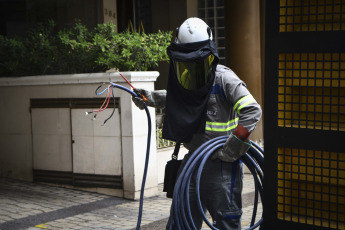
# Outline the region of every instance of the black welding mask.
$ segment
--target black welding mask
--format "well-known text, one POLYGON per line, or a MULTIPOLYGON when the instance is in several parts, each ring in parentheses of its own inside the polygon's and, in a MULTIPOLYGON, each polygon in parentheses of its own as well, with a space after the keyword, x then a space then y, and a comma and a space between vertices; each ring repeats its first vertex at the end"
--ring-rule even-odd
POLYGON ((170 65, 167 92, 165 116, 163 126, 163 138, 178 142, 188 142, 195 133, 204 131, 206 119, 206 107, 214 80, 216 67, 219 61, 215 43, 210 39, 191 43, 182 43, 174 42, 166 49, 170 59, 170 65))

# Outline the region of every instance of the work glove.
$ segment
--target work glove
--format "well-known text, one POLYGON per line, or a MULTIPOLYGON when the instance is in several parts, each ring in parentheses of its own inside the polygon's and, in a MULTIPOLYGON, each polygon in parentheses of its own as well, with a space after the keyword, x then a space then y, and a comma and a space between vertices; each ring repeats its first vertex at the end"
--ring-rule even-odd
POLYGON ((233 162, 237 160, 243 155, 244 155, 251 146, 250 142, 246 142, 241 140, 232 133, 231 133, 229 137, 225 143, 222 148, 218 149, 211 157, 212 160, 219 159, 226 162, 233 162))
POLYGON ((135 89, 135 91, 138 95, 138 97, 132 97, 132 101, 134 102, 136 106, 142 110, 144 109, 144 105, 145 105, 157 108, 163 108, 165 107, 166 99, 166 90, 159 90, 153 91, 142 89, 135 89), (146 99, 146 100, 144 99, 145 97, 146 99))

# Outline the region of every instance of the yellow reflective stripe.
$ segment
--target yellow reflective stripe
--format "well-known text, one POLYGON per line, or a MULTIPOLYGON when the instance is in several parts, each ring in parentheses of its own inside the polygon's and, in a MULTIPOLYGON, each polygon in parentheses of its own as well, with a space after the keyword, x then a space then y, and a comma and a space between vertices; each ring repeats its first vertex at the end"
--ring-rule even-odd
POLYGON ((240 110, 247 105, 252 103, 257 101, 253 98, 251 100, 245 103, 238 108, 238 113, 240 113, 240 110))
POLYGON ((231 123, 237 122, 239 119, 238 117, 234 119, 227 122, 214 122, 206 121, 206 124, 213 125, 225 126, 230 124, 231 123))
POLYGON ((205 130, 210 131, 216 131, 220 132, 229 131, 237 127, 237 123, 239 119, 240 118, 236 118, 227 122, 214 122, 206 121, 206 125, 205 130))
POLYGON ((236 109, 241 102, 246 99, 249 95, 248 95, 244 97, 237 101, 237 102, 233 108, 235 112, 236 110, 236 109))
POLYGON ((256 102, 252 95, 250 95, 250 94, 242 98, 236 103, 234 107, 234 111, 235 111, 239 114, 241 109, 247 105, 252 103, 255 102, 256 102))
POLYGON ((235 124, 235 125, 225 128, 216 128, 206 127, 205 130, 209 131, 224 132, 229 131, 237 127, 238 124, 235 124))

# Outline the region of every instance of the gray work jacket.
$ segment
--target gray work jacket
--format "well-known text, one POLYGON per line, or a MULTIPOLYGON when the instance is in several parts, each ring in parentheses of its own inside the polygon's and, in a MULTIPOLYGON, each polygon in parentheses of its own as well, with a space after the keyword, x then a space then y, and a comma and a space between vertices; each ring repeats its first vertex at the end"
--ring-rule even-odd
POLYGON ((258 121, 260 120, 262 112, 260 106, 249 92, 244 82, 230 69, 222 65, 218 65, 216 71, 215 79, 207 106, 205 133, 196 133, 190 142, 183 144, 187 149, 192 152, 205 142, 216 137, 228 135, 240 124, 250 132, 254 130, 258 121))

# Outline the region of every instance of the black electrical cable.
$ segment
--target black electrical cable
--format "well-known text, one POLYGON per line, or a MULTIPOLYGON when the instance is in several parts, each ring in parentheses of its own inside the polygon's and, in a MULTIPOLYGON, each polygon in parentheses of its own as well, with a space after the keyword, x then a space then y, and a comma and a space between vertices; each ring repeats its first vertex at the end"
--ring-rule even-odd
MULTIPOLYGON (((105 125, 105 124, 114 114, 116 106, 115 98, 113 90, 112 91, 113 105, 114 107, 112 112, 110 116, 104 121, 103 125, 105 125)), ((113 85, 112 87, 114 87, 113 85)))
MULTIPOLYGON (((151 117, 148 109, 146 105, 144 105, 144 108, 147 116, 148 124, 148 132, 147 141, 146 154, 144 170, 143 177, 140 194, 139 206, 139 210, 136 229, 137 230, 141 229, 140 228, 141 222, 142 217, 143 205, 144 192, 147 174, 148 169, 149 157, 150 149, 152 125, 151 124, 151 117)), ((137 97, 139 96, 134 92, 127 88, 123 86, 110 82, 110 84, 114 87, 121 89, 131 94, 132 96, 137 97)))
MULTIPOLYGON (((207 160, 215 151, 223 146, 228 137, 229 136, 223 136, 221 137, 215 138, 205 143, 196 150, 190 157, 183 168, 175 186, 173 204, 173 221, 170 222, 170 229, 174 228, 179 229, 196 229, 195 225, 192 218, 189 201, 189 190, 190 182, 195 172, 196 174, 196 189, 197 203, 199 211, 207 225, 212 229, 217 229, 209 221, 206 217, 201 205, 199 188, 200 186, 200 179, 203 168, 207 160)), ((256 223, 255 223, 258 201, 258 196, 263 197, 263 160, 264 162, 263 154, 263 150, 252 141, 252 146, 245 155, 240 158, 240 159, 249 169, 253 175, 255 188, 254 207, 250 229, 254 229, 262 224, 264 218, 262 218, 256 223)))

